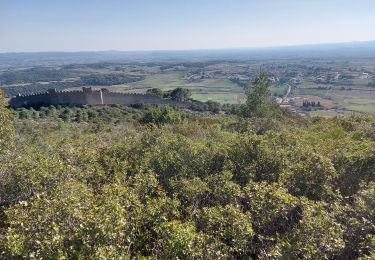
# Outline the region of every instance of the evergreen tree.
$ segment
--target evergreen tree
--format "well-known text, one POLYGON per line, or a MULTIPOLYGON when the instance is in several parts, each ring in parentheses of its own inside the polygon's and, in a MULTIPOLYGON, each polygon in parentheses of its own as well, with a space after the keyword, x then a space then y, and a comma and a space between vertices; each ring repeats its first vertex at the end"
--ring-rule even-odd
POLYGON ((249 82, 245 90, 245 93, 247 97, 246 105, 244 113, 247 116, 261 117, 264 116, 271 116, 276 110, 277 106, 271 96, 271 93, 269 89, 271 86, 271 82, 267 75, 264 71, 259 71, 256 76, 253 80, 249 82))

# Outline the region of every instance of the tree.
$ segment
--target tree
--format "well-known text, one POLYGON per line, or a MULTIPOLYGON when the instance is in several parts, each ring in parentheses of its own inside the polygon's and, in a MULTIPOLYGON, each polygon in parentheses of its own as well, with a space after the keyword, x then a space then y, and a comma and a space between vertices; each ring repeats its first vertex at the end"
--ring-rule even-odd
POLYGON ((164 92, 161 89, 157 88, 151 88, 153 89, 149 89, 145 92, 148 94, 153 95, 160 97, 163 97, 164 96, 164 92))
POLYGON ((170 94, 171 99, 179 101, 184 101, 188 100, 191 95, 191 91, 187 89, 181 88, 177 88, 173 90, 172 90, 170 94))
POLYGON ((269 115, 272 113, 269 113, 275 109, 275 104, 272 99, 270 90, 269 89, 271 85, 271 81, 269 79, 267 75, 264 71, 259 71, 256 76, 253 80, 249 82, 245 89, 245 93, 247 97, 246 105, 244 113, 247 116, 254 116, 256 117, 269 115))
POLYGON ((220 103, 213 101, 210 100, 208 101, 204 104, 204 109, 208 111, 210 111, 214 113, 219 113, 221 109, 221 107, 220 103))
POLYGON ((67 109, 64 109, 60 116, 61 119, 66 122, 69 122, 71 117, 71 109, 69 108, 65 108, 67 109))

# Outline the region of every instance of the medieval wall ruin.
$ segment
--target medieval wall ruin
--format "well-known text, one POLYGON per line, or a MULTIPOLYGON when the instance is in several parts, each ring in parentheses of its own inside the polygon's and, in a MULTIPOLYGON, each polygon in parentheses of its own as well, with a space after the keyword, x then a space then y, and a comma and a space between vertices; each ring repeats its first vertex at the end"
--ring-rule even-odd
POLYGON ((18 95, 10 99, 10 107, 14 108, 25 107, 36 107, 54 105, 80 106, 87 105, 106 105, 117 104, 129 106, 138 104, 151 105, 167 104, 180 107, 190 107, 192 103, 160 98, 156 96, 144 94, 132 94, 115 92, 111 92, 105 89, 94 90, 90 87, 83 87, 82 91, 78 90, 74 91, 56 91, 55 89, 51 89, 47 92, 28 95, 18 95))

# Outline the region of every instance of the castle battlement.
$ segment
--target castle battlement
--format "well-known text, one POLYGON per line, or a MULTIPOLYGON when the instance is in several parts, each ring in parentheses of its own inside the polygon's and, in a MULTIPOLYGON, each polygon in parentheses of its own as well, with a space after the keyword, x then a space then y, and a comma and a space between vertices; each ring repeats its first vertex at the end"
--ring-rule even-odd
POLYGON ((36 107, 54 105, 80 106, 87 105, 106 105, 117 104, 129 106, 139 104, 151 105, 166 104, 182 107, 190 107, 192 103, 186 102, 181 102, 163 98, 147 94, 115 92, 112 92, 105 88, 94 90, 90 87, 83 87, 82 90, 59 91, 55 89, 50 89, 46 92, 36 93, 25 95, 18 95, 11 98, 9 103, 12 108, 27 107, 36 107))

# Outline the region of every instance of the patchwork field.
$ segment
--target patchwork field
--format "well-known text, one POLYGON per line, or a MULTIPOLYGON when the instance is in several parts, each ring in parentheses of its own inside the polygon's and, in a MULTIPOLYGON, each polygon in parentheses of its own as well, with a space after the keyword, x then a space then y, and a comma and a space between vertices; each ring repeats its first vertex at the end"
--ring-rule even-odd
POLYGON ((360 112, 369 113, 375 114, 375 99, 357 98, 345 98, 343 99, 338 101, 339 106, 344 108, 348 110, 356 111, 360 112))
POLYGON ((375 114, 375 89, 369 88, 360 90, 356 89, 350 90, 334 90, 329 92, 329 97, 336 102, 338 108, 341 109, 352 111, 356 112, 369 113, 375 114))
MULTIPOLYGON (((237 103, 243 103, 245 97, 243 88, 227 79, 228 78, 207 78, 197 81, 192 82, 185 79, 182 73, 171 72, 171 73, 156 74, 149 76, 144 80, 128 84, 112 86, 112 90, 122 91, 134 93, 145 93, 147 89, 154 88, 159 88, 163 90, 170 90, 179 87, 190 89, 192 92, 192 98, 202 101, 206 101, 210 100, 222 103, 236 104, 237 103)), ((288 87, 286 84, 279 87, 272 87, 270 90, 273 95, 282 96, 286 94, 288 87)))
POLYGON ((160 74, 155 74, 147 77, 144 80, 128 84, 112 86, 112 89, 115 90, 136 93, 144 93, 147 89, 154 88, 158 88, 164 90, 171 90, 179 87, 186 88, 192 91, 192 98, 202 101, 206 101, 210 100, 225 103, 238 103, 242 99, 244 90, 236 84, 225 78, 206 78, 198 81, 190 82, 183 78, 183 73, 162 73, 160 74))
POLYGON ((31 68, 27 70, 23 68, 0 72, 0 84, 8 96, 44 92, 51 88, 62 90, 80 89, 84 86, 90 86, 94 88, 107 88, 113 91, 118 91, 130 93, 145 93, 148 89, 157 88, 164 90, 171 90, 179 87, 191 90, 193 98, 204 102, 210 100, 225 103, 235 104, 244 102, 245 98, 243 86, 256 75, 260 68, 265 70, 274 84, 270 90, 273 96, 284 97, 288 90, 288 83, 291 87, 290 99, 283 99, 284 104, 290 102, 292 109, 303 114, 331 116, 339 114, 356 112, 361 113, 375 113, 375 60, 339 60, 335 61, 322 59, 310 60, 299 59, 289 60, 233 60, 229 61, 223 60, 206 61, 199 60, 164 62, 160 61, 148 62, 76 64, 53 67, 45 67, 31 68), (309 107, 304 101, 315 104, 319 102, 321 106, 309 107))
MULTIPOLYGON (((307 88, 303 87, 295 88, 291 91, 293 96, 307 99, 310 101, 318 101, 323 105, 325 109, 329 109, 331 112, 321 112, 315 111, 309 112, 310 115, 321 115, 334 116, 339 114, 343 114, 343 111, 351 112, 368 113, 375 114, 375 88, 362 87, 354 86, 347 87, 334 86, 336 87, 331 89, 313 88, 307 88)), ((300 99, 297 103, 297 105, 302 105, 302 101, 300 99)))
POLYGON ((321 98, 327 97, 327 92, 329 92, 325 89, 311 88, 296 88, 292 90, 292 94, 295 96, 304 96, 308 95, 310 96, 314 96, 323 97, 321 98))
POLYGON ((309 115, 312 117, 318 116, 320 117, 331 118, 337 116, 350 115, 354 113, 355 115, 356 113, 357 112, 342 110, 316 110, 318 111, 313 111, 309 112, 309 115))

